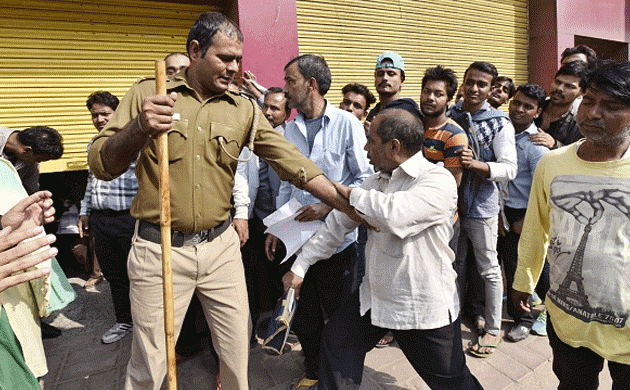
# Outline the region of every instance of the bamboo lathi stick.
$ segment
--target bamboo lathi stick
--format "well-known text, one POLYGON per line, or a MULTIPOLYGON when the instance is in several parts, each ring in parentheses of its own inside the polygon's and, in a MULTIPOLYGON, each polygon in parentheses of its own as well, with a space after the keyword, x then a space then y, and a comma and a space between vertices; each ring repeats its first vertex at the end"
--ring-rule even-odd
MULTIPOLYGON (((164 131, 157 136, 158 146, 159 182, 159 186, 161 205, 160 216, 163 277, 164 323, 168 374, 168 390, 177 390, 177 379, 175 349, 174 322, 173 287, 172 276, 171 251, 171 223, 170 190, 168 140, 167 135, 164 131)), ((159 59, 155 64, 156 90, 156 95, 166 95, 166 81, 165 62, 159 59)))

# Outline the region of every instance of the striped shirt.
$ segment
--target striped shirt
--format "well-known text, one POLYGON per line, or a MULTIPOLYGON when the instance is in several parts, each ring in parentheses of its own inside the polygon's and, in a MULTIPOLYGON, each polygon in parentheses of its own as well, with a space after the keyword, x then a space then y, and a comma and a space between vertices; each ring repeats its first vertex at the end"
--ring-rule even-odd
POLYGON ((138 182, 135 174, 136 162, 133 162, 125 173, 111 181, 107 181, 96 179, 90 170, 84 198, 81 202, 81 206, 80 215, 89 215, 92 210, 106 210, 121 211, 130 209, 133 200, 138 190, 138 182))
POLYGON ((423 142, 423 151, 424 157, 432 163, 444 166, 446 168, 462 168, 457 151, 468 147, 468 139, 466 134, 462 128, 452 119, 448 118, 448 122, 439 128, 430 128, 426 130, 423 142))

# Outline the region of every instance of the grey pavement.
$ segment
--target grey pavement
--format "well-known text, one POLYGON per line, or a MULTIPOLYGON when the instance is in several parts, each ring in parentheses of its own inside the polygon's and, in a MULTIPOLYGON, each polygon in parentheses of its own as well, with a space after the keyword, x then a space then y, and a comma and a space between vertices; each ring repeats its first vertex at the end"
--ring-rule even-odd
MULTIPOLYGON (((116 343, 107 345, 100 343, 101 335, 114 324, 113 308, 108 284, 105 280, 90 292, 82 288, 84 280, 72 277, 70 281, 77 292, 77 299, 67 307, 46 321, 63 330, 63 334, 55 339, 44 340, 49 372, 44 378, 45 390, 117 390, 122 388, 127 363, 129 358, 132 336, 128 336, 116 343)), ((502 342, 493 355, 484 359, 467 356, 467 363, 471 371, 487 390, 544 390, 557 388, 557 381, 551 369, 551 350, 545 337, 532 336, 519 343, 502 342)), ((407 361, 400 349, 395 346, 376 348, 369 352, 366 359, 361 390, 380 390, 429 389, 407 361)), ((249 367, 250 389, 286 390, 294 378, 300 377, 304 369, 300 345, 295 340, 282 356, 267 355, 258 345, 251 349, 249 367)), ((178 389, 215 389, 216 362, 207 348, 198 355, 178 364, 178 389)), ((607 368, 600 374, 600 389, 611 389, 611 384, 607 368)), ((462 330, 465 348, 473 337, 471 329, 464 324, 462 330)), ((504 319, 504 332, 508 331, 512 321, 504 319)))

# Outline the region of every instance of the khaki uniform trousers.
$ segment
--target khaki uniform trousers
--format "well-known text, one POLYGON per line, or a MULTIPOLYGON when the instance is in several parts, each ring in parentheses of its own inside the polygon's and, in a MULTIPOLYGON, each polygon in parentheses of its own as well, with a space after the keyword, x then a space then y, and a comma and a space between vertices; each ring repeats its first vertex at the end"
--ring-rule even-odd
MULTIPOLYGON (((213 345, 220 358, 220 372, 223 390, 248 390, 248 363, 250 326, 247 294, 238 236, 233 227, 229 226, 225 232, 212 241, 172 249, 174 313, 176 338, 179 334, 182 323, 193 293, 199 297, 211 332, 213 345)), ((159 390, 167 373, 164 328, 162 269, 161 250, 160 245, 137 237, 137 224, 128 261, 131 309, 134 327, 131 357, 127 367, 125 386, 126 390, 152 389, 159 390)))

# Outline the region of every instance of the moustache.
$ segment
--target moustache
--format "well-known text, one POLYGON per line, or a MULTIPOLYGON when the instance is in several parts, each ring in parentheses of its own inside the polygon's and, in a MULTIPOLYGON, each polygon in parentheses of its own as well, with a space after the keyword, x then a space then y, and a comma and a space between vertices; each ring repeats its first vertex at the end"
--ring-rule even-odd
POLYGON ((579 123, 580 128, 581 127, 588 128, 605 129, 605 126, 602 121, 583 121, 579 123))

